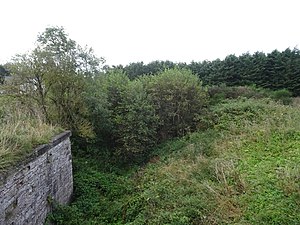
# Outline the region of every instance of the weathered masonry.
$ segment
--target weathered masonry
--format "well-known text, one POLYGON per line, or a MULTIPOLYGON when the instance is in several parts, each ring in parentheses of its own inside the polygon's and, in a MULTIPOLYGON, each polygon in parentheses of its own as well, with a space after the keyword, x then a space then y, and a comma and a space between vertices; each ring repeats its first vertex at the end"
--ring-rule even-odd
POLYGON ((55 201, 62 204, 68 203, 71 197, 73 189, 72 163, 70 137, 71 133, 68 131, 57 136, 48 144, 42 145, 35 149, 33 153, 24 161, 4 175, 0 175, 0 225, 43 225, 48 212, 51 210, 51 201, 55 201))

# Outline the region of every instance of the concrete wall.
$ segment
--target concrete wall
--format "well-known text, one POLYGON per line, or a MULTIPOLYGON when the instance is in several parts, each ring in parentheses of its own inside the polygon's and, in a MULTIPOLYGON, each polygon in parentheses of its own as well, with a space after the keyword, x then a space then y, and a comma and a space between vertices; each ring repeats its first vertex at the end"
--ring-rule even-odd
POLYGON ((53 139, 49 144, 40 146, 25 160, 5 174, 0 174, 0 225, 39 225, 43 224, 48 213, 51 209, 51 204, 48 202, 53 200, 63 204, 69 203, 73 190, 72 163, 70 139, 70 132, 64 132, 53 139))

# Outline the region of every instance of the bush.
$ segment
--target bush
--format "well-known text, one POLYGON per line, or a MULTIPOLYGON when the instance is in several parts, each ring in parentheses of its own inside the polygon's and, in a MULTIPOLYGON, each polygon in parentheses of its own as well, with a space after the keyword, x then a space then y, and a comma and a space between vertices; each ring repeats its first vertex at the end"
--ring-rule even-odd
POLYGON ((269 109, 271 113, 272 108, 268 109, 268 105, 271 100, 267 99, 258 100, 252 99, 241 98, 241 99, 228 100, 221 104, 212 107, 212 111, 215 117, 215 128, 223 130, 227 130, 232 128, 232 125, 242 129, 248 124, 260 122, 265 114, 269 109))
POLYGON ((88 119, 91 123, 96 137, 92 140, 93 144, 100 145, 108 145, 111 141, 111 136, 112 124, 110 120, 110 116, 111 112, 109 105, 109 100, 107 86, 107 78, 102 74, 94 78, 87 79, 87 88, 84 94, 84 99, 88 108, 89 113, 89 117, 88 119))
POLYGON ((149 96, 146 92, 143 83, 139 80, 130 81, 127 75, 123 72, 119 70, 114 70, 107 73, 107 74, 97 78, 91 86, 92 90, 90 91, 93 97, 87 97, 91 111, 91 119, 96 131, 98 137, 98 141, 105 140, 114 150, 114 154, 125 161, 129 161, 135 159, 140 156, 144 157, 147 152, 156 142, 156 129, 158 121, 153 105, 151 103, 149 96))
POLYGON ((162 141, 173 137, 182 136, 188 132, 196 130, 199 121, 200 115, 203 115, 206 111, 207 102, 208 98, 206 89, 202 85, 202 83, 197 76, 193 75, 190 70, 176 68, 167 70, 155 76, 148 76, 142 78, 148 93, 150 94, 152 103, 159 118, 159 128, 158 133, 160 141, 162 141))
POLYGON ((90 89, 87 99, 91 114, 91 119, 99 140, 103 139, 108 139, 114 149, 114 153, 123 159, 129 161, 140 157, 144 158, 147 154, 149 149, 153 147, 156 143, 173 137, 180 136, 197 129, 202 115, 206 114, 207 96, 207 91, 203 88, 200 80, 188 70, 171 69, 154 76, 146 76, 131 81, 126 74, 120 70, 116 70, 110 71, 106 74, 95 79, 95 82, 91 82, 90 89))
POLYGON ((286 89, 280 89, 282 90, 277 90, 272 92, 271 94, 271 98, 275 100, 276 101, 278 101, 285 105, 288 105, 292 103, 292 93, 286 89))
POLYGON ((245 86, 239 86, 231 87, 223 85, 219 86, 212 86, 208 88, 208 93, 211 99, 210 98, 211 103, 215 104, 220 102, 226 99, 236 99, 240 97, 253 98, 260 98, 267 97, 267 93, 264 90, 253 87, 245 86))
POLYGON ((114 108, 114 112, 112 118, 114 126, 114 135, 119 148, 118 154, 121 155, 128 160, 135 158, 136 156, 145 155, 150 148, 153 147, 156 142, 156 131, 158 120, 155 110, 153 106, 150 101, 149 96, 146 92, 141 81, 137 80, 128 83, 127 87, 121 93, 121 101, 119 107, 114 108))

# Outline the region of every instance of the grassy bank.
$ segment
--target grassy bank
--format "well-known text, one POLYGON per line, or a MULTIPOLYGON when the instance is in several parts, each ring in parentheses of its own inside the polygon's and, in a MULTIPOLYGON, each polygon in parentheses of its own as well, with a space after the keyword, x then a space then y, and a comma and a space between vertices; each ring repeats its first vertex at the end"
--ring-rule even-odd
POLYGON ((19 104, 15 103, 10 99, 2 97, 0 100, 0 173, 5 171, 8 167, 12 166, 32 151, 34 147, 39 146, 37 145, 48 143, 53 136, 62 130, 57 127, 46 124, 41 116, 38 112, 33 112, 19 104))
POLYGON ((194 133, 173 141, 168 142, 155 149, 148 164, 124 170, 109 165, 104 156, 92 157, 75 157, 74 164, 75 194, 73 203, 67 207, 57 207, 54 213, 48 218, 55 224, 279 224, 299 224, 300 218, 300 182, 299 178, 300 162, 300 121, 299 106, 284 106, 267 99, 256 100, 248 99, 241 99, 227 101, 214 106, 212 112, 215 119, 213 127, 204 132, 194 133))

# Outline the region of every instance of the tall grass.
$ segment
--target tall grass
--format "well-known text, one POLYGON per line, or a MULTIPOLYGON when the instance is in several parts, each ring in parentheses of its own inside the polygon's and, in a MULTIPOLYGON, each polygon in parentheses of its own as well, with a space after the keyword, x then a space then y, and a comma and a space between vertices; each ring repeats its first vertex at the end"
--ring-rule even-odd
POLYGON ((179 139, 170 141, 163 144, 153 151, 153 155, 148 164, 137 169, 136 173, 112 173, 99 169, 99 159, 83 158, 75 161, 75 200, 71 206, 61 208, 50 218, 54 224, 122 224, 139 225, 156 224, 189 225, 207 224, 211 225, 226 224, 252 225, 257 224, 287 224, 298 225, 300 220, 300 182, 299 178, 300 164, 300 119, 299 106, 286 106, 268 99, 242 99, 229 100, 213 106, 212 111, 215 118, 213 127, 203 132, 196 132, 179 139))
POLYGON ((300 164, 300 119, 299 106, 286 106, 268 99, 238 99, 228 101, 214 107, 213 112, 216 118, 214 130, 200 133, 195 133, 183 139, 171 142, 158 150, 161 160, 153 164, 148 165, 143 171, 142 177, 136 181, 141 188, 141 194, 143 201, 140 213, 135 218, 132 224, 279 224, 299 224, 300 218, 300 182, 299 178, 300 164), (147 220, 152 222, 142 222, 147 220))
POLYGON ((268 100, 238 100, 230 101, 219 106, 215 111, 219 117, 217 128, 221 128, 223 136, 216 142, 215 147, 218 152, 219 158, 224 158, 235 159, 236 163, 236 170, 244 180, 245 188, 243 195, 235 195, 234 198, 239 204, 242 212, 237 224, 299 224, 300 218, 300 188, 299 172, 300 158, 300 120, 299 105, 287 106, 268 100))
POLYGON ((1 97, 0 102, 0 172, 4 171, 9 167, 13 165, 33 150, 33 148, 41 144, 48 143, 52 136, 56 134, 61 131, 58 127, 50 125, 45 123, 43 118, 41 114, 36 110, 31 110, 19 103, 14 102, 12 99, 1 97))

